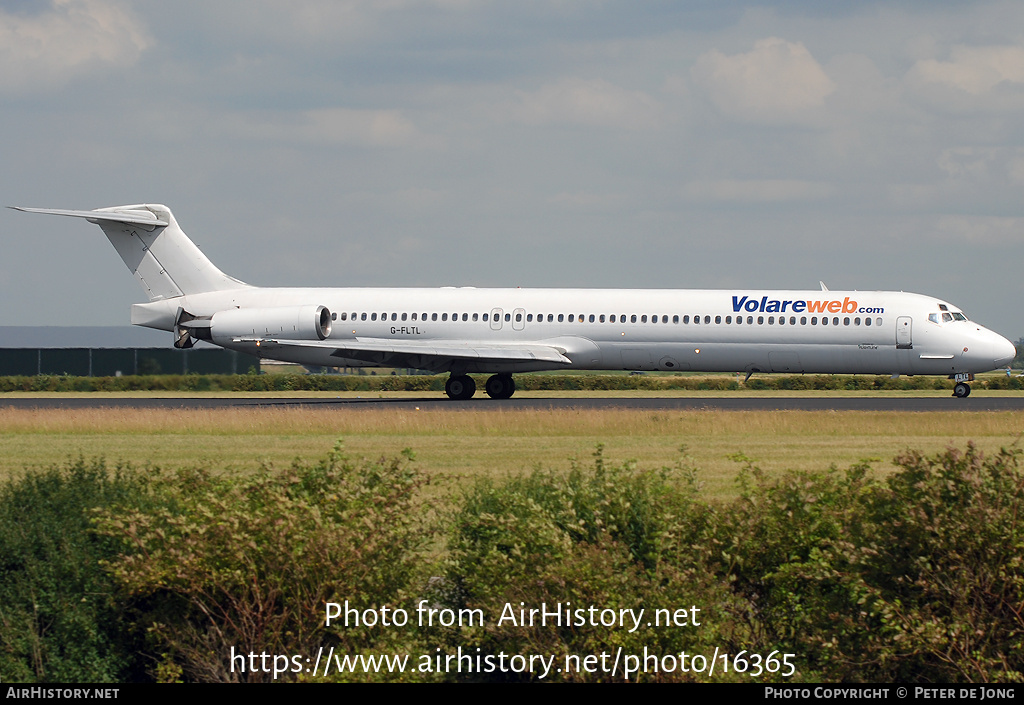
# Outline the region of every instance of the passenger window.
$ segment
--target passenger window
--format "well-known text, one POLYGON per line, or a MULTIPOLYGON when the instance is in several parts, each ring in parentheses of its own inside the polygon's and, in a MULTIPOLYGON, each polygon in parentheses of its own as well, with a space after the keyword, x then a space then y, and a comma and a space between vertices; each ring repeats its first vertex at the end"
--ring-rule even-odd
POLYGON ((823 326, 828 325, 829 321, 830 320, 826 317, 822 317, 821 322, 821 323, 823 326))
POLYGON ((599 317, 599 321, 600 323, 604 323, 606 319, 605 315, 603 314, 602 313, 599 317))
POLYGON ((791 316, 790 319, 790 325, 796 325, 796 318, 795 316, 791 316))
POLYGON ((685 324, 689 324, 690 320, 690 319, 689 315, 684 315, 683 318, 683 323, 685 324))
POLYGON ((715 323, 717 324, 721 324, 722 318, 720 315, 715 317, 715 323))
POLYGON ((764 323, 764 318, 763 316, 759 316, 757 319, 758 326, 759 325, 763 325, 764 323))
POLYGON ((876 324, 877 326, 881 326, 882 324, 882 319, 883 318, 880 317, 876 318, 876 324))
POLYGON ((432 313, 431 316, 431 320, 436 322, 438 318, 438 314, 436 313, 432 313))
POLYGON ((515 318, 516 322, 522 322, 523 319, 522 314, 523 313, 517 313, 515 318))
POLYGON ((855 317, 854 320, 854 324, 855 326, 859 326, 861 325, 861 321, 860 317, 855 317))
POLYGON ((631 323, 636 323, 637 321, 637 316, 638 315, 635 314, 631 315, 630 320, 631 323))
POLYGON ((391 319, 392 321, 396 321, 397 319, 397 313, 392 313, 391 315, 391 319))
POLYGON ((850 325, 850 318, 848 317, 844 317, 843 325, 848 326, 850 325))
POLYGON ((511 315, 510 313, 506 313, 505 316, 505 321, 508 322, 511 320, 511 315))
POLYGON ((769 318, 768 316, 768 324, 770 325, 774 324, 775 321, 774 316, 770 316, 769 318))
POLYGON ((832 321, 832 325, 837 326, 839 325, 839 318, 837 317, 833 317, 832 321))
POLYGON ((463 313, 462 316, 462 320, 465 321, 463 322, 468 321, 468 315, 467 313, 463 313))
POLYGON ((701 320, 699 314, 698 316, 694 316, 693 320, 694 324, 700 324, 701 320))
MULTIPOLYGON (((533 314, 531 313, 532 314, 527 314, 527 322, 532 322, 533 320, 533 314)), ((474 320, 476 320, 475 318, 475 314, 474 316, 474 320)))
POLYGON ((731 324, 732 322, 732 318, 731 316, 727 316, 725 320, 726 324, 731 324))
POLYGON ((407 313, 402 313, 401 315, 401 319, 402 321, 406 321, 407 319, 407 313))
POLYGON ((443 313, 441 319, 441 320, 446 322, 448 319, 448 315, 447 313, 443 313))
POLYGON ((595 316, 594 314, 590 314, 589 317, 589 322, 593 323, 594 321, 595 323, 595 316))
POLYGON ((668 317, 667 315, 663 315, 662 318, 662 322, 663 324, 667 324, 668 322, 668 317))
POLYGON ((801 317, 800 321, 801 325, 806 325, 807 323, 807 317, 803 316, 805 317, 801 317))
POLYGON ((547 322, 553 322, 554 318, 553 314, 548 314, 547 317, 547 322))
POLYGON ((641 317, 641 321, 642 323, 646 323, 647 321, 647 315, 642 315, 641 317))
POLYGON ((674 324, 678 324, 680 321, 680 319, 678 315, 674 315, 673 318, 673 322, 674 324))
POLYGON ((558 314, 558 322, 563 322, 564 320, 564 314, 558 314))
POLYGON ((817 317, 813 317, 809 320, 811 320, 811 325, 817 325, 818 321, 817 317))
POLYGON ((864 323, 867 326, 871 326, 872 324, 872 319, 868 317, 869 318, 865 318, 864 323))
MULTIPOLYGON (((472 321, 476 323, 479 319, 479 314, 477 313, 473 313, 472 316, 472 321)), ((531 321, 532 319, 532 314, 531 316, 531 321)))
POLYGON ((752 325, 753 323, 753 317, 748 315, 746 323, 749 325, 752 325))
POLYGON ((704 323, 706 324, 710 324, 711 320, 710 316, 708 315, 707 314, 704 318, 704 323))

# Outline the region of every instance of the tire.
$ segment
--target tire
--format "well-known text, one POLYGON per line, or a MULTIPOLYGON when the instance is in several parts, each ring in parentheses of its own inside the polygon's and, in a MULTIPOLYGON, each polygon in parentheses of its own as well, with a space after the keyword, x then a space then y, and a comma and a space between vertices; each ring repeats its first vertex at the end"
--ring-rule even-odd
POLYGON ((468 400, 474 396, 476 389, 475 383, 472 378, 467 375, 451 376, 446 383, 445 388, 446 393, 452 400, 468 400))
POLYGON ((497 399, 507 399, 511 397, 516 389, 514 381, 511 375, 504 374, 492 375, 487 381, 485 388, 486 393, 492 398, 497 399))
POLYGON ((953 393, 955 397, 962 398, 967 398, 970 394, 971 390, 969 385, 961 382, 955 385, 953 393))

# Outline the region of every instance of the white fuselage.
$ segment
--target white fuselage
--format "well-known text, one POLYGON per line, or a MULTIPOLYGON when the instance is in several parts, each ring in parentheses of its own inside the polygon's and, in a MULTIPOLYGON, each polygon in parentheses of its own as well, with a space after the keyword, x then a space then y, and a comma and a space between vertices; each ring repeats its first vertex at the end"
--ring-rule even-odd
POLYGON ((555 369, 897 374, 951 374, 981 372, 1008 365, 1016 354, 1013 345, 1001 336, 966 319, 957 307, 929 296, 900 292, 864 291, 641 290, 637 289, 311 288, 246 288, 197 294, 132 306, 132 323, 172 331, 178 306, 197 316, 211 316, 226 309, 287 307, 313 304, 324 306, 334 315, 332 331, 321 347, 277 349, 266 341, 213 339, 217 344, 270 358, 313 365, 346 366, 374 364, 364 359, 341 358, 329 343, 413 343, 426 348, 432 345, 487 345, 536 343, 563 351, 569 365, 540 360, 435 362, 426 368, 436 371, 502 373, 555 369))

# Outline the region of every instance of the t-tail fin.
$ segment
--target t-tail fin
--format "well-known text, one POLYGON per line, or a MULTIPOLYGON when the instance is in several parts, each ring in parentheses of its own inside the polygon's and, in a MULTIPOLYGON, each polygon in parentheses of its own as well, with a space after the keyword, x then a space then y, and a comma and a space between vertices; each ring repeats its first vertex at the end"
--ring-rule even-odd
POLYGON ((100 226, 123 260, 145 291, 150 301, 163 300, 185 295, 242 288, 249 285, 222 273, 195 245, 180 228, 170 210, 164 205, 140 204, 84 211, 11 207, 22 211, 84 218, 100 226))

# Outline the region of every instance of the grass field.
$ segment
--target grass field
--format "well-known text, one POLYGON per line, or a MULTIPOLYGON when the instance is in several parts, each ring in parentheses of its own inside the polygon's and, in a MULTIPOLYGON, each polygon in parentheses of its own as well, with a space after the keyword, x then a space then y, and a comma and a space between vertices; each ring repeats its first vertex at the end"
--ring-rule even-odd
POLYGON ((810 412, 581 410, 577 411, 338 409, 300 407, 204 410, 30 410, 0 409, 0 478, 9 477, 27 467, 44 467, 81 456, 167 468, 197 466, 241 472, 258 467, 261 462, 283 465, 298 457, 309 459, 323 456, 340 437, 352 456, 393 455, 407 446, 416 453, 417 466, 431 477, 435 488, 449 487, 468 477, 528 471, 535 467, 568 468, 572 457, 587 463, 597 444, 602 443, 609 462, 635 460, 645 469, 671 465, 680 459, 679 447, 686 446, 686 463, 696 468, 711 497, 731 496, 738 464, 730 457, 742 452, 766 471, 844 466, 870 458, 883 473, 895 455, 909 448, 931 453, 973 441, 986 452, 1014 444, 1024 428, 1020 414, 1009 412, 810 412))

